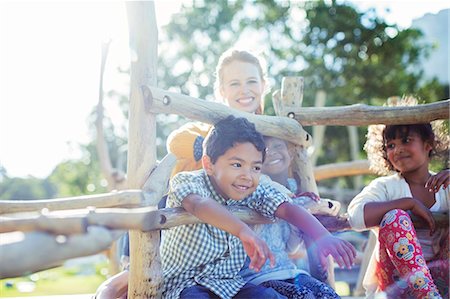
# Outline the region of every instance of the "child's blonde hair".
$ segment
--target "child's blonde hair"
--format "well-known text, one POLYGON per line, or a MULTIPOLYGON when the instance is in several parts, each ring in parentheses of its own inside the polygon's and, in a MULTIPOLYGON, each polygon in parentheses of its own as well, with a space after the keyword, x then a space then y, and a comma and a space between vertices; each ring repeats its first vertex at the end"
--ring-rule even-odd
MULTIPOLYGON (((240 50, 232 48, 223 53, 220 57, 217 64, 215 73, 216 79, 214 85, 214 92, 217 99, 221 98, 220 91, 221 87, 223 83, 223 69, 234 61, 240 61, 250 63, 256 66, 260 74, 262 81, 264 81, 266 86, 267 87, 267 80, 265 71, 266 67, 265 61, 263 58, 245 50, 240 50)), ((261 103, 259 108, 256 112, 256 114, 263 114, 264 110, 264 95, 269 91, 266 87, 261 99, 261 103)))
MULTIPOLYGON (((385 125, 371 125, 368 127, 367 140, 364 146, 364 150, 367 152, 368 159, 370 163, 370 169, 379 175, 386 175, 396 170, 387 158, 386 149, 386 131, 393 130, 402 130, 399 128, 393 128, 395 125, 385 125)), ((432 147, 430 154, 430 157, 445 158, 448 156, 449 136, 443 121, 435 121, 430 124, 399 125, 395 127, 411 128, 415 131, 418 130, 414 127, 425 127, 422 129, 430 131, 428 134, 422 134, 422 138, 429 138, 423 141, 429 141, 432 147)), ((413 106, 417 105, 417 99, 410 97, 405 97, 401 98, 390 98, 387 102, 387 106, 413 106)))

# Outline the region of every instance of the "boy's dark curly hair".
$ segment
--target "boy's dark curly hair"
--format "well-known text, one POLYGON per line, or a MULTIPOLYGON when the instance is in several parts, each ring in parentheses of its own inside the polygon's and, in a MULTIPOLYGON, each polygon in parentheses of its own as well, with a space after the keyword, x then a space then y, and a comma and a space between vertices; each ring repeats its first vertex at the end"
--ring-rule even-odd
POLYGON ((237 144, 249 142, 253 144, 257 150, 262 153, 262 162, 265 158, 265 148, 266 148, 263 137, 259 132, 257 132, 254 124, 250 122, 245 118, 237 118, 231 115, 226 118, 216 123, 207 136, 203 144, 204 148, 204 153, 210 157, 212 163, 214 164, 220 156, 224 155, 226 151, 237 144))
MULTIPOLYGON (((386 143, 398 136, 407 136, 409 132, 415 132, 420 135, 423 141, 428 141, 432 145, 432 149, 430 153, 430 158, 448 158, 449 136, 443 121, 436 121, 431 123, 404 125, 372 125, 368 127, 367 140, 363 148, 367 153, 368 159, 370 163, 370 169, 379 175, 386 175, 395 170, 392 164, 388 161, 386 151, 386 143)), ((399 100, 392 100, 387 102, 387 106, 412 106, 417 105, 417 99, 410 97, 404 97, 399 100)))

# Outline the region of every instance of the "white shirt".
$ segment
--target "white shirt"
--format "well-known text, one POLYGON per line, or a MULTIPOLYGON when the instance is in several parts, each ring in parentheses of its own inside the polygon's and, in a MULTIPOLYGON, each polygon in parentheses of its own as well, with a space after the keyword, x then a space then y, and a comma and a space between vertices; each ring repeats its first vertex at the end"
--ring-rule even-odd
MULTIPOLYGON (((390 176, 380 177, 374 180, 357 195, 351 202, 348 208, 349 221, 352 228, 360 231, 370 229, 365 226, 364 216, 364 207, 366 203, 373 202, 385 202, 406 197, 413 197, 408 184, 404 178, 400 174, 395 174, 390 176)), ((425 260, 429 260, 437 254, 440 250, 439 245, 436 241, 448 233, 448 228, 438 230, 431 236, 429 236, 429 230, 423 229, 416 230, 418 238, 422 246, 423 253, 425 260)), ((377 242, 364 278, 363 285, 366 290, 367 297, 372 297, 377 290, 378 284, 375 274, 375 265, 379 255, 378 253, 379 245, 377 242)), ((449 211, 450 193, 450 188, 445 189, 441 188, 435 195, 436 202, 430 210, 436 212, 449 211)), ((373 227, 372 230, 378 238, 378 227, 373 227)))

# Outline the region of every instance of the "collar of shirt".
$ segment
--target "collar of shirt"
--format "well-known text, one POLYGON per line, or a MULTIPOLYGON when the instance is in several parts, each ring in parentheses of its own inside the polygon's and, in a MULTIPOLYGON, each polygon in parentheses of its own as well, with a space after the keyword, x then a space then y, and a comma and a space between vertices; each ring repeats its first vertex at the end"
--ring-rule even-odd
POLYGON ((228 201, 230 201, 226 199, 217 192, 212 184, 210 177, 207 174, 205 170, 203 170, 202 173, 204 179, 206 183, 206 185, 208 189, 211 194, 212 199, 218 202, 223 205, 228 205, 228 201))

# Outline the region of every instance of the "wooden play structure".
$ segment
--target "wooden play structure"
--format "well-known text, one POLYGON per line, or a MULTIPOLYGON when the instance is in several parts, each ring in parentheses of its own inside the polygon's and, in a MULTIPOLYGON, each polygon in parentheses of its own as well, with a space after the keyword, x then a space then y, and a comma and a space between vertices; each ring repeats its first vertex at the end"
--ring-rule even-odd
MULTIPOLYGON (((254 115, 232 109, 220 104, 166 91, 156 87, 157 53, 158 36, 153 2, 127 2, 127 8, 131 50, 136 58, 131 61, 130 99, 128 159, 126 189, 98 195, 46 200, 26 201, 0 201, 0 233, 4 234, 16 231, 24 232, 23 239, 3 244, 2 257, 7 263, 2 262, 0 278, 17 276, 51 267, 66 259, 93 254, 105 249, 126 230, 130 230, 130 269, 129 298, 160 298, 162 275, 159 253, 160 235, 159 230, 200 221, 181 209, 157 209, 157 203, 167 191, 167 183, 176 158, 169 154, 160 163, 156 163, 156 113, 171 113, 207 123, 214 123, 231 114, 249 119, 263 135, 279 137, 294 143, 296 150, 293 170, 300 179, 304 190, 318 193, 316 177, 325 178, 343 175, 353 175, 367 173, 367 162, 361 161, 354 163, 340 164, 341 169, 324 167, 314 170, 305 150, 312 144, 312 137, 303 129, 302 125, 364 126, 379 123, 389 124, 421 122, 428 122, 439 119, 448 119, 450 100, 412 107, 374 107, 363 105, 340 107, 306 108, 301 106, 303 91, 303 79, 296 77, 284 78, 281 91, 275 94, 273 99, 277 116, 254 115), (23 254, 25 248, 29 249, 28 244, 33 244, 33 254, 23 254), (12 262, 18 253, 22 260, 12 262), (84 234, 84 240, 80 243, 80 234, 84 234)), ((344 215, 335 216, 317 215, 323 224, 331 231, 345 230, 350 228, 344 215)), ((263 223, 267 222, 261 215, 244 208, 232 208, 233 212, 248 223, 263 223)), ((448 225, 448 215, 435 215, 438 225, 448 225)), ((415 223, 420 227, 420 221, 416 218, 415 223)))

